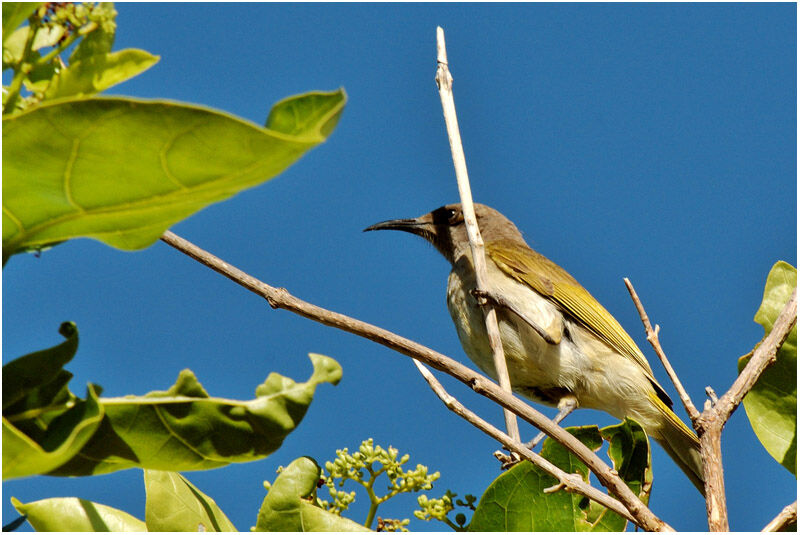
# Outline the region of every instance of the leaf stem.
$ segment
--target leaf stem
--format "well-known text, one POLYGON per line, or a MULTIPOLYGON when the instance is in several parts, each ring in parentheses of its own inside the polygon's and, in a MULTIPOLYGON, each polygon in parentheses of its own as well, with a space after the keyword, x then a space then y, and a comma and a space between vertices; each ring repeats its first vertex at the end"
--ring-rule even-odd
POLYGON ((35 61, 33 66, 41 66, 45 65, 65 50, 81 36, 80 31, 76 31, 68 36, 57 48, 53 48, 49 53, 35 61))
POLYGON ((27 61, 32 49, 35 36, 40 27, 41 19, 35 14, 29 17, 29 30, 22 56, 13 66, 14 76, 9 87, 9 93, 3 108, 3 115, 14 111, 16 107, 16 103, 19 97, 23 82, 33 67, 33 65, 27 61))
POLYGON ((32 409, 12 415, 6 416, 6 421, 13 422, 37 418, 45 413, 71 409, 76 404, 74 400, 67 401, 68 402, 32 409))

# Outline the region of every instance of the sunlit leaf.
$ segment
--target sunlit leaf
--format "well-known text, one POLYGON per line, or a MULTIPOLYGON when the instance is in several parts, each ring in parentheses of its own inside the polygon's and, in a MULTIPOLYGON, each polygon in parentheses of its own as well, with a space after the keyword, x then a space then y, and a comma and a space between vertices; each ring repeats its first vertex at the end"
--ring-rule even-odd
POLYGON ((170 226, 206 206, 270 179, 285 169, 309 149, 324 141, 337 122, 346 101, 344 90, 329 93, 315 92, 280 101, 275 117, 284 117, 288 110, 298 114, 294 122, 272 119, 266 129, 214 110, 182 104, 118 98, 93 98, 45 103, 33 109, 3 118, 3 261, 13 254, 50 245, 75 237, 91 237, 118 248, 134 251, 151 245, 170 226))
POLYGON ((178 473, 154 470, 144 470, 144 476, 146 495, 146 510, 145 519, 148 531, 184 532, 191 531, 238 531, 213 500, 178 473))
MULTIPOLYGON (((557 484, 557 480, 528 462, 521 462, 495 479, 482 495, 469 526, 469 531, 559 531, 563 532, 588 531, 624 531, 627 520, 578 494, 568 493, 562 489, 546 492, 557 484)), ((599 450, 604 436, 610 442, 609 455, 624 481, 638 494, 646 500, 649 493, 651 480, 649 443, 640 425, 630 419, 620 424, 600 430, 597 426, 572 427, 566 429, 593 451, 599 450)), ((580 475, 585 481, 589 482, 589 470, 576 457, 551 438, 547 438, 542 449, 542 456, 566 472, 580 475)))
POLYGON ((50 498, 24 504, 12 497, 11 502, 19 513, 27 516, 28 521, 36 531, 81 532, 142 532, 147 531, 144 522, 123 511, 108 506, 77 498, 50 498))
POLYGON ((152 67, 160 58, 140 49, 127 49, 97 57, 91 57, 71 63, 67 68, 62 70, 55 76, 43 96, 48 99, 93 95, 133 77, 152 67))
POLYGON ((14 30, 19 26, 44 3, 39 2, 2 2, 2 39, 4 45, 14 30))
POLYGON ((24 356, 5 365, 3 370, 4 392, 3 431, 3 479, 40 474, 63 475, 84 475, 106 473, 135 466, 163 470, 193 470, 206 469, 263 458, 275 451, 286 437, 302 420, 319 384, 327 382, 337 384, 341 376, 341 367, 332 358, 315 354, 309 355, 315 370, 307 382, 299 383, 274 372, 256 390, 255 400, 241 401, 210 397, 190 370, 184 370, 170 389, 137 397, 99 398, 95 386, 89 385, 87 399, 79 399, 67 389, 71 375, 61 367, 71 359, 77 345, 77 331, 72 323, 62 324, 62 333, 69 338, 57 347, 24 356))
POLYGON ((256 390, 256 398, 247 402, 209 397, 191 371, 184 370, 173 387, 165 392, 154 392, 141 397, 101 398, 106 415, 101 426, 79 455, 50 473, 54 475, 82 475, 99 474, 134 467, 173 471, 203 470, 227 465, 232 462, 245 462, 264 458, 279 448, 285 438, 302 420, 312 400, 316 387, 323 382, 337 383, 341 375, 341 368, 332 358, 311 354, 314 372, 307 382, 299 383, 274 372, 256 390))
MULTIPOLYGON (((748 418, 755 433, 764 447, 775 459, 796 476, 797 454, 797 327, 795 326, 778 352, 776 362, 765 370, 754 387, 743 400, 748 418)), ((771 332, 773 325, 797 284, 797 269, 782 260, 774 265, 767 278, 762 303, 755 316, 754 320, 765 328, 765 336, 771 332)), ((738 362, 739 373, 743 370, 750 358, 750 354, 740 358, 738 362)))
POLYGON ((317 487, 321 470, 315 461, 308 457, 302 457, 293 461, 288 467, 284 468, 272 484, 259 512, 255 531, 332 531, 336 532, 349 531, 370 531, 366 527, 315 506, 306 499, 317 487))

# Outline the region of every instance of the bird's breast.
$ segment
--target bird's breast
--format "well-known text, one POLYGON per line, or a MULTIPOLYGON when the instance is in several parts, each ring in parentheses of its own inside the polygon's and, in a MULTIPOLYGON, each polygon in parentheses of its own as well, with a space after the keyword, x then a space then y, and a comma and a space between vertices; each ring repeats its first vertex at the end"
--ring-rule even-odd
MULTIPOLYGON (((502 307, 496 307, 499 328, 512 386, 523 395, 548 404, 556 404, 559 398, 541 394, 553 388, 570 388, 579 372, 570 355, 564 355, 565 344, 549 344, 518 315, 502 307)), ((448 279, 447 305, 463 348, 468 357, 485 373, 496 380, 497 376, 485 324, 485 315, 470 292, 476 287, 471 265, 460 268, 457 263, 448 279)), ((533 290, 507 276, 492 263, 487 262, 488 292, 501 296, 529 319, 549 333, 554 332, 560 337, 563 326, 563 317, 553 304, 533 290)))

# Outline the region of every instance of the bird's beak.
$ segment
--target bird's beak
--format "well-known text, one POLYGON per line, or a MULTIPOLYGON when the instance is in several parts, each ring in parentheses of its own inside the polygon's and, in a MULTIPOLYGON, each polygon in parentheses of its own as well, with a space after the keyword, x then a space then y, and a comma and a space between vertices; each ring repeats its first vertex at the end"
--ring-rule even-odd
POLYGON ((364 229, 364 232, 378 230, 399 230, 409 232, 413 234, 418 234, 422 227, 426 226, 426 222, 419 221, 419 219, 396 219, 394 220, 388 220, 374 224, 364 229))
POLYGON ((407 232, 421 237, 434 244, 437 239, 437 230, 434 224, 432 215, 429 213, 417 218, 409 219, 399 219, 384 221, 370 226, 364 229, 364 231, 383 230, 398 230, 407 232))

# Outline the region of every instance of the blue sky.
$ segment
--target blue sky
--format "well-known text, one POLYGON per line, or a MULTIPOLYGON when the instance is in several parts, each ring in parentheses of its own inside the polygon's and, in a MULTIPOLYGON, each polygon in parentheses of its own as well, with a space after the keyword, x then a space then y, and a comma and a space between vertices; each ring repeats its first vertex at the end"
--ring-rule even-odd
MULTIPOLYGON (((334 135, 276 179, 202 211, 172 230, 253 275, 313 303, 369 321, 466 362, 444 304, 447 262, 419 238, 397 233, 361 233, 362 228, 384 219, 418 216, 458 197, 434 76, 436 25, 445 27, 460 125, 475 200, 494 206, 516 222, 532 246, 568 270, 619 320, 643 349, 662 384, 670 384, 649 347, 621 278, 632 279, 653 321, 661 325, 661 342, 696 404, 702 405, 707 384, 721 394, 736 377, 736 359, 750 350, 764 332, 751 320, 761 299, 765 277, 775 260, 796 261, 796 8, 795 4, 301 4, 120 4, 116 48, 139 47, 162 56, 155 68, 113 90, 114 94, 185 101, 223 109, 262 125, 272 103, 294 93, 345 87, 350 99, 334 135)), ((58 343, 58 324, 75 320, 81 333, 81 347, 70 366, 76 393, 89 381, 102 385, 108 397, 170 387, 181 368, 191 368, 212 396, 246 399, 272 370, 302 381, 310 375, 309 351, 331 355, 343 365, 344 377, 338 387, 322 386, 304 421, 275 454, 259 462, 186 475, 217 502, 241 531, 253 526, 264 492, 260 483, 295 458, 307 454, 321 462, 369 437, 411 454, 411 461, 442 472, 432 493, 480 494, 498 473, 492 441, 448 411, 430 391, 407 358, 375 344, 269 307, 265 302, 160 242, 140 253, 120 252, 90 240, 75 240, 36 257, 14 256, 3 271, 3 361, 58 343)), ((736 411, 722 438, 732 530, 758 530, 796 496, 796 479, 771 459, 754 437, 743 410, 736 411)), ((25 502, 53 496, 77 496, 114 506, 143 518, 144 492, 140 470, 98 477, 69 479, 39 477, 3 484, 3 522, 14 518, 10 495, 25 502)), ((704 504, 692 486, 655 444, 652 509, 679 530, 706 530, 704 504)), ((500 425, 501 411, 446 377, 442 383, 469 407, 500 425)), ((585 409, 568 417, 569 425, 614 423, 609 415, 585 409)), ((380 517, 411 516, 415 499, 382 506, 380 517)), ((439 530, 443 525, 413 520, 412 530, 439 530)), ((362 495, 351 516, 363 521, 366 509, 362 495)))

